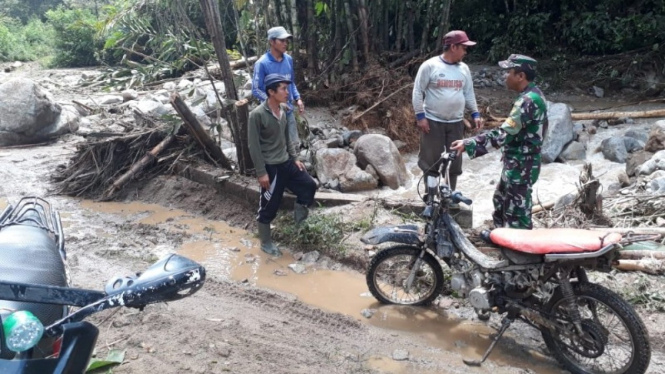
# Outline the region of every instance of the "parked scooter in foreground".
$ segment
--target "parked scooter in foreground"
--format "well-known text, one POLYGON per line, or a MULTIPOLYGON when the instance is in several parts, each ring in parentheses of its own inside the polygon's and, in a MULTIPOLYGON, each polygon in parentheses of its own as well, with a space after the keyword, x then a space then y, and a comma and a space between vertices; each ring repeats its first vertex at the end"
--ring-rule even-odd
POLYGON ((177 255, 169 255, 158 261, 142 273, 132 277, 117 277, 109 281, 104 292, 69 287, 65 264, 64 238, 59 216, 46 201, 38 198, 25 198, 20 201, 16 208, 9 206, 0 216, 0 317, 2 324, 0 331, 0 373, 41 374, 49 373, 62 374, 84 373, 91 358, 99 331, 94 325, 83 320, 90 315, 111 308, 124 307, 141 309, 150 304, 178 300, 192 295, 203 286, 206 275, 204 267, 184 257, 177 255), (76 311, 70 313, 70 307, 79 307, 76 311))
POLYGON ((415 224, 374 228, 361 239, 364 243, 374 245, 393 241, 400 244, 379 251, 371 261, 366 278, 371 293, 383 304, 427 305, 439 296, 445 286, 465 298, 479 312, 505 314, 500 330, 480 360, 464 359, 465 364, 477 366, 484 362, 511 323, 518 319, 540 330, 550 352, 564 368, 575 374, 603 373, 626 374, 645 374, 650 362, 651 352, 646 326, 631 305, 613 291, 589 281, 586 270, 609 272, 616 263, 623 244, 652 239, 648 237, 623 237, 619 234, 605 234, 595 231, 576 229, 547 229, 523 230, 500 228, 484 233, 484 239, 500 247, 492 257, 482 253, 471 243, 449 213, 450 204, 473 203, 458 191, 451 191, 448 185, 448 166, 458 155, 444 152, 435 167, 444 178, 443 184, 439 178, 428 176, 426 182, 427 194, 423 196, 426 206, 422 215, 427 220, 422 234, 415 224), (452 274, 449 278, 444 278, 442 262, 446 264, 452 274))

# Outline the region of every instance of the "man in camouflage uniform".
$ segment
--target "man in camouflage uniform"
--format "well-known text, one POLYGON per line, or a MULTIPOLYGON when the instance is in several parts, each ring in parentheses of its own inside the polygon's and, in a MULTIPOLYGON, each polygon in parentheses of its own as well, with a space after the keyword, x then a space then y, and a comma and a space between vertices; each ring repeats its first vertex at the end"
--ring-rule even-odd
POLYGON ((487 154, 489 145, 502 149, 503 170, 493 198, 494 209, 493 218, 495 227, 506 227, 528 229, 532 228, 531 212, 532 208, 532 187, 539 177, 541 162, 541 149, 548 125, 546 101, 542 92, 533 82, 536 74, 537 61, 527 56, 512 54, 507 60, 499 62, 500 67, 508 70, 506 76, 506 85, 508 89, 519 92, 509 116, 501 126, 481 135, 457 141, 452 144, 451 149, 456 150, 461 154, 465 150, 471 159, 487 154))

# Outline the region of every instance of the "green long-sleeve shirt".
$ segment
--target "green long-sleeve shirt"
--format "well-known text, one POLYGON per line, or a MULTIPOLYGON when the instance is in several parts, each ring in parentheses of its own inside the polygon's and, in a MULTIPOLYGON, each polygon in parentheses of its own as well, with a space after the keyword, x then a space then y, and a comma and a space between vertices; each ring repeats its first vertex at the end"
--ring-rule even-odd
POLYGON ((248 131, 248 142, 250 154, 258 177, 268 174, 265 167, 266 163, 270 165, 286 162, 290 157, 295 159, 297 155, 293 154, 289 155, 287 150, 288 138, 286 111, 286 107, 281 106, 280 114, 279 118, 275 116, 268 105, 268 101, 267 100, 250 112, 249 116, 248 131))

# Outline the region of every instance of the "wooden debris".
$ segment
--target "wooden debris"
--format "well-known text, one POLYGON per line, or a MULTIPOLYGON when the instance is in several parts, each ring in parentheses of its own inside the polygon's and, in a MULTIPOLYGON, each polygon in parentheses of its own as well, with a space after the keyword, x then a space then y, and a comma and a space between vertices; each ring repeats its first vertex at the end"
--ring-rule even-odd
POLYGON ((645 259, 639 260, 619 260, 619 264, 614 266, 616 269, 624 271, 638 271, 643 272, 648 274, 659 275, 665 272, 665 265, 662 261, 645 259))
POLYGON ((665 252, 661 251, 641 250, 624 250, 620 252, 620 259, 628 259, 637 260, 645 258, 651 258, 661 260, 665 260, 665 252))
POLYGON ((644 118, 665 117, 665 109, 659 109, 657 110, 641 111, 619 112, 614 111, 612 112, 596 112, 588 113, 590 112, 580 113, 572 113, 572 120, 585 120, 623 118, 644 118))

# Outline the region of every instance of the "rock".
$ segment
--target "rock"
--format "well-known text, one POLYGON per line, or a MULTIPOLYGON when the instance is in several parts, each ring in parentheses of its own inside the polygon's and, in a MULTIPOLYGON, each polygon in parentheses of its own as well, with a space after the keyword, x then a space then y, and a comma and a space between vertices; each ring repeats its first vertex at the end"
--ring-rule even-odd
POLYGON ((601 146, 602 152, 605 158, 613 162, 622 163, 626 162, 628 155, 623 137, 611 137, 602 141, 601 146))
POLYGON ((401 155, 392 140, 386 136, 375 134, 362 135, 356 142, 355 147, 355 153, 362 168, 372 165, 379 176, 381 182, 392 189, 396 189, 406 184, 408 177, 406 167, 401 155))
POLYGON ((304 253, 302 252, 296 252, 292 254, 292 256, 296 261, 300 261, 304 255, 304 253))
POLYGON ((193 86, 195 84, 191 81, 186 79, 182 79, 178 84, 177 87, 178 91, 183 90, 193 86))
POLYGON ((333 137, 328 139, 324 141, 325 146, 328 148, 336 148, 343 147, 344 145, 344 140, 339 136, 335 136, 333 137))
POLYGON ((644 143, 632 137, 630 137, 624 136, 623 138, 625 147, 627 151, 627 152, 632 153, 643 149, 644 147, 644 143))
POLYGON ((287 276, 288 274, 283 270, 279 269, 275 269, 273 273, 274 275, 279 276, 287 276))
POLYGON ((252 241, 249 240, 245 238, 241 238, 240 241, 242 244, 248 248, 251 248, 253 245, 252 241))
POLYGON ((650 175, 658 170, 665 170, 665 150, 656 153, 647 161, 638 168, 637 175, 650 175))
POLYGON ((630 153, 626 162, 626 174, 630 177, 635 176, 637 172, 638 168, 639 168, 645 163, 651 159, 654 154, 650 152, 647 152, 642 150, 631 154, 630 153))
POLYGON ((207 115, 203 108, 201 106, 197 106, 193 107, 190 106, 191 111, 196 117, 200 124, 206 129, 212 126, 212 122, 210 118, 207 115))
POLYGON ((403 141, 399 140, 394 140, 393 142, 398 149, 399 150, 400 150, 407 146, 407 143, 403 141))
POLYGON ((591 135, 595 135, 597 132, 597 127, 592 125, 590 125, 587 129, 587 133, 589 133, 591 135))
POLYGON ((98 104, 103 105, 113 105, 123 103, 123 96, 119 95, 106 95, 101 97, 101 98, 97 100, 98 104))
POLYGON ((594 86, 589 89, 589 90, 591 94, 598 98, 603 98, 604 96, 604 89, 601 88, 596 86, 594 86))
POLYGON ((665 227, 665 218, 661 217, 657 217, 656 220, 656 224, 660 227, 665 227))
POLYGON ((139 95, 137 91, 132 89, 129 89, 122 92, 123 101, 125 102, 130 101, 137 100, 139 95))
POLYGON ((31 80, 22 78, 8 80, 0 86, 0 146, 7 146, 39 143, 58 135, 52 133, 54 129, 62 111, 62 107, 53 101, 49 93, 31 80))
POLYGON ((554 103, 548 102, 548 118, 549 124, 548 129, 542 149, 542 160, 546 163, 554 162, 562 151, 565 145, 572 141, 574 136, 573 124, 570 110, 566 104, 560 103, 554 103))
POLYGON ((163 85, 163 89, 169 91, 174 91, 177 87, 176 83, 174 82, 167 82, 163 85))
POLYGON ((337 180, 337 181, 349 171, 355 167, 356 163, 356 156, 345 150, 337 148, 333 149, 326 148, 317 150, 315 157, 316 161, 316 172, 322 184, 326 184, 330 181, 337 180))
POLYGON ((621 187, 627 187, 631 185, 631 181, 626 172, 620 172, 618 176, 618 180, 621 187))
POLYGON ((378 187, 378 179, 367 172, 362 170, 357 166, 355 166, 344 175, 339 181, 340 183, 339 187, 341 192, 353 192, 371 190, 378 187))
POLYGON ((565 146, 559 157, 566 161, 581 160, 586 159, 586 147, 581 142, 574 141, 565 146))
POLYGON ((131 103, 132 106, 137 109, 144 114, 156 116, 161 116, 169 113, 168 109, 165 105, 158 101, 150 99, 142 100, 135 103, 131 103))
POLYGON ((665 120, 660 120, 655 123, 649 134, 649 138, 646 142, 644 149, 650 152, 657 152, 665 149, 665 120))
POLYGON ((653 194, 664 194, 665 192, 665 177, 659 177, 661 178, 652 179, 649 185, 653 194))
POLYGON ((379 180, 379 176, 375 168, 371 165, 367 165, 366 169, 364 170, 378 181, 379 180))
POLYGON ((312 252, 305 253, 302 257, 300 261, 301 261, 306 264, 313 264, 317 262, 321 254, 317 251, 310 251, 312 252))
POLYGON ((627 132, 623 136, 633 138, 643 143, 646 143, 649 137, 649 133, 647 131, 630 129, 632 130, 625 131, 627 132))
POLYGON ((352 131, 348 131, 344 132, 342 136, 343 138, 343 146, 348 146, 350 145, 363 135, 362 131, 358 130, 354 130, 352 131))
POLYGON ((362 316, 368 319, 372 317, 377 311, 376 309, 364 309, 360 312, 362 316))
POLYGON ((301 263, 294 263, 287 266, 296 274, 301 274, 305 273, 306 269, 305 265, 301 263))
POLYGON ((52 125, 48 126, 37 132, 37 135, 42 135, 45 137, 55 137, 70 133, 76 133, 80 127, 81 121, 81 117, 76 107, 69 105, 64 105, 59 117, 52 125))
POLYGON ((562 196, 557 199, 553 208, 554 212, 562 209, 573 204, 579 195, 575 192, 573 192, 562 196))
POLYGON ((405 361, 409 359, 409 352, 405 350, 401 349, 398 349, 394 351, 392 355, 393 360, 398 361, 405 361))

